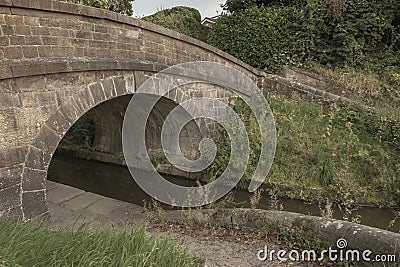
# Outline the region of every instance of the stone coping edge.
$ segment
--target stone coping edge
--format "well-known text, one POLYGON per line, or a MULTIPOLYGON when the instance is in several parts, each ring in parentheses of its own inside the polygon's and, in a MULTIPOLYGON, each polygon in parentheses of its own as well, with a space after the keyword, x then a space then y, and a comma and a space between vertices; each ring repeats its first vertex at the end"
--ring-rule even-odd
POLYGON ((240 227, 257 231, 264 231, 271 229, 275 231, 296 230, 302 233, 305 238, 312 240, 318 240, 323 248, 331 247, 335 250, 337 240, 343 238, 347 240, 349 246, 345 249, 358 249, 359 251, 370 250, 375 254, 396 254, 397 260, 400 260, 400 234, 350 222, 313 216, 309 216, 296 213, 283 211, 273 211, 254 209, 219 209, 215 210, 189 210, 167 211, 160 214, 160 219, 172 222, 178 222, 190 220, 202 223, 208 223, 220 225, 229 225, 233 223, 240 227))

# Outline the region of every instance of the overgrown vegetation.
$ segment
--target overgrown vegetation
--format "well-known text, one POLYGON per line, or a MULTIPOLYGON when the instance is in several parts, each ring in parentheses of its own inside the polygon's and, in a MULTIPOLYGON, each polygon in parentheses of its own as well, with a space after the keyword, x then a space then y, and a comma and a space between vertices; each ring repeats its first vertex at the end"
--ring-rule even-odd
POLYGON ((251 65, 264 68, 270 71, 275 71, 281 67, 283 63, 290 64, 294 62, 301 64, 311 61, 330 66, 350 66, 365 67, 373 65, 378 69, 382 66, 395 66, 399 64, 400 24, 400 17, 397 11, 400 7, 400 2, 395 0, 373 1, 345 0, 309 0, 287 1, 265 0, 228 0, 223 7, 229 12, 220 18, 210 32, 209 43, 236 56, 251 65), (276 65, 267 64, 263 66, 259 63, 263 61, 269 62, 271 55, 265 54, 261 59, 248 56, 270 48, 281 53, 272 53, 275 58, 276 65), (272 37, 285 41, 280 45, 275 43, 272 37), (269 33, 259 38, 259 33, 269 33), (280 18, 274 21, 278 13, 280 18), (233 48, 227 46, 231 42, 233 48))
POLYGON ((30 223, 19 223, 0 221, 0 266, 6 267, 25 266, 128 266, 200 266, 199 261, 169 239, 157 239, 148 235, 143 227, 136 229, 119 232, 112 229, 96 230, 90 230, 84 226, 75 231, 71 230, 54 230, 42 225, 38 225, 30 223))
MULTIPOLYGON (((400 68, 400 55, 399 51, 400 31, 399 1, 387 0, 379 1, 337 0, 300 0, 296 1, 274 0, 228 0, 222 7, 228 12, 219 19, 210 32, 208 42, 255 67, 278 73, 284 64, 302 66, 329 79, 340 89, 339 94, 349 97, 360 105, 343 107, 336 106, 324 107, 301 100, 297 97, 289 98, 271 94, 267 95, 276 120, 278 132, 278 146, 275 160, 268 178, 268 183, 290 189, 284 195, 291 197, 336 204, 350 209, 359 203, 400 206, 400 68), (370 107, 368 111, 363 106, 370 107)), ((249 165, 245 176, 249 178, 253 172, 260 152, 258 127, 248 107, 240 101, 235 105, 235 110, 246 124, 251 143, 251 151, 249 165)), ((229 157, 229 138, 222 133, 218 157, 209 171, 212 176, 219 176, 229 157)))
MULTIPOLYGON (((291 98, 272 94, 267 94, 275 118, 278 134, 278 142, 275 160, 266 182, 278 187, 282 186, 291 190, 281 193, 288 197, 313 201, 326 200, 348 207, 357 204, 366 203, 389 206, 400 206, 400 141, 398 137, 400 133, 399 125, 388 120, 384 120, 375 114, 346 107, 331 106, 323 107, 317 104, 307 102, 295 96, 291 98)), ((248 106, 243 101, 237 101, 234 108, 245 123, 251 144, 251 150, 249 163, 244 177, 251 178, 257 164, 260 151, 258 126, 248 106)), ((210 176, 217 177, 222 173, 229 159, 230 147, 229 137, 221 134, 217 158, 209 170, 210 176)))
POLYGON ((229 16, 223 16, 217 20, 217 22, 209 32, 208 42, 212 45, 230 54, 255 67, 272 71, 278 71, 284 64, 291 63, 294 52, 293 42, 294 42, 292 30, 295 17, 293 8, 289 7, 280 8, 270 7, 260 7, 262 8, 253 7, 229 16))
POLYGON ((95 131, 94 118, 91 113, 87 113, 81 117, 69 130, 61 142, 60 145, 68 147, 83 147, 88 148, 92 147, 94 141, 95 135, 95 131))
POLYGON ((208 28, 201 24, 201 16, 200 12, 196 9, 182 6, 180 6, 169 9, 162 10, 152 15, 143 18, 143 20, 148 21, 153 23, 164 27, 178 32, 206 42, 208 32, 208 28))

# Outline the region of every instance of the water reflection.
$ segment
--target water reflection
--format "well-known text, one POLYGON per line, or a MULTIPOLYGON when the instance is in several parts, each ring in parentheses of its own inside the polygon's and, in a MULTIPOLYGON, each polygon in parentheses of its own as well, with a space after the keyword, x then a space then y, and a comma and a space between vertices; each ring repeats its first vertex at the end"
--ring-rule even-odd
MULTIPOLYGON (((54 156, 49 169, 49 179, 58 182, 108 197, 143 206, 146 203, 150 203, 153 199, 140 189, 131 176, 127 168, 94 161, 90 161, 59 155, 54 156)), ((384 209, 364 207, 356 211, 361 217, 361 223, 367 225, 383 229, 387 229, 394 215, 392 211, 388 209, 384 209)), ((318 205, 307 204, 300 201, 281 198, 278 202, 283 205, 284 210, 309 215, 321 216, 321 212, 318 205)), ((233 190, 233 197, 237 207, 250 207, 250 193, 240 190, 233 190)), ((165 176, 165 178, 174 183, 183 186, 197 186, 194 181, 188 179, 165 176)), ((271 200, 270 196, 262 196, 260 201, 258 207, 264 209, 269 209, 271 200)), ((389 230, 395 232, 400 232, 400 220, 397 221, 389 230)), ((334 217, 338 219, 344 218, 339 210, 334 210, 334 217)), ((170 206, 162 205, 163 208, 170 209, 170 206)))

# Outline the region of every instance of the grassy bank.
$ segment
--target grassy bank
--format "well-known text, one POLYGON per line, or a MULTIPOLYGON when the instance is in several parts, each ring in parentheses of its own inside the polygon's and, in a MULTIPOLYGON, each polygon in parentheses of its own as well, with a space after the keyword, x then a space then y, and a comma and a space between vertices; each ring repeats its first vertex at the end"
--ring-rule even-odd
MULTIPOLYGON (((337 203, 346 207, 359 204, 369 204, 385 206, 400 206, 400 153, 399 140, 396 136, 400 133, 398 121, 394 121, 379 114, 370 113, 352 108, 335 106, 325 107, 305 101, 295 96, 290 98, 270 93, 266 94, 275 118, 278 135, 278 141, 275 160, 266 182, 286 190, 277 193, 283 196, 315 202, 324 202, 337 203)), ((259 132, 255 130, 258 126, 250 112, 249 108, 242 102, 238 102, 234 108, 245 122, 251 143, 251 153, 248 167, 245 176, 250 179, 256 167, 260 150, 259 143, 259 132)), ((225 137, 220 140, 218 155, 216 160, 209 170, 210 176, 217 177, 222 173, 229 159, 230 145, 229 138, 225 137)))
POLYGON ((0 267, 17 266, 136 266, 199 266, 196 259, 191 256, 184 250, 176 246, 170 239, 156 239, 147 235, 144 228, 135 229, 131 231, 117 232, 111 229, 99 230, 89 230, 83 227, 75 231, 69 230, 52 230, 43 225, 37 225, 30 223, 13 223, 0 221, 0 267))
POLYGON ((393 136, 394 128, 398 126, 378 115, 352 109, 348 107, 324 107, 295 98, 288 99, 278 96, 270 100, 276 121, 278 133, 278 143, 275 161, 269 179, 271 183, 288 185, 294 189, 287 193, 293 197, 317 200, 321 198, 332 202, 357 203, 366 203, 379 205, 398 206, 400 198, 400 153, 399 140, 395 140, 393 136), (313 188, 320 192, 320 195, 315 195, 313 188))

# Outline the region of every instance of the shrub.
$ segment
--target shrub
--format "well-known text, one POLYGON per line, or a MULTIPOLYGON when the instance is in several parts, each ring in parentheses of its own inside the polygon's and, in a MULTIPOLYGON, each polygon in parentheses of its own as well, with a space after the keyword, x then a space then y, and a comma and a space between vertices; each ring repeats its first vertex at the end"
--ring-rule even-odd
POLYGON ((234 56, 255 67, 271 71, 278 71, 283 64, 289 64, 293 62, 293 37, 292 28, 294 17, 294 12, 293 8, 287 7, 283 8, 269 7, 264 7, 258 8, 254 7, 241 12, 235 13, 231 15, 225 15, 221 17, 209 32, 208 42, 212 45, 234 56))
POLYGON ((208 29, 201 24, 201 15, 199 11, 193 8, 187 7, 179 6, 173 8, 160 11, 152 15, 143 18, 143 20, 148 21, 153 23, 164 27, 178 32, 192 37, 197 39, 205 41, 207 37, 208 29))

